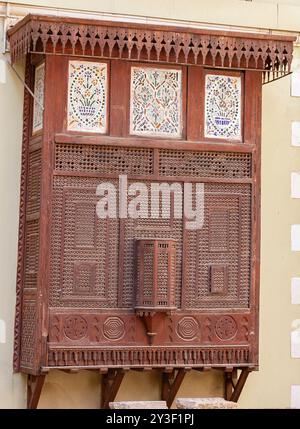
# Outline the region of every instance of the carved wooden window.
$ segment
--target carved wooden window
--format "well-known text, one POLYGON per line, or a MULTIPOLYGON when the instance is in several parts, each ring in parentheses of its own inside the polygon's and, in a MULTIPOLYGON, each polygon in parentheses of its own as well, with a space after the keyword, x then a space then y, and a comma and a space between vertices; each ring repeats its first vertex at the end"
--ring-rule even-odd
MULTIPOLYGON (((107 406, 121 379, 124 368, 157 368, 164 373, 164 396, 169 405, 187 369, 222 368, 226 373, 226 397, 236 400, 250 370, 258 369, 258 331, 261 83, 289 73, 292 51, 292 38, 234 34, 184 33, 180 29, 128 28, 122 24, 87 21, 79 25, 72 20, 29 16, 9 31, 13 61, 26 54, 26 83, 35 93, 35 102, 25 90, 16 318, 14 368, 38 376, 52 368, 87 368, 109 372, 103 387, 103 406, 107 406), (121 205, 119 177, 127 175, 127 187, 140 183, 149 195, 153 184, 174 186, 170 196, 170 213, 169 217, 117 216, 108 219, 97 217, 97 185, 108 181, 115 190, 116 208, 121 205), (188 229, 186 216, 175 217, 174 185, 179 186, 181 198, 185 184, 191 186, 193 198, 190 204, 195 208, 198 185, 204 186, 204 221, 198 229, 188 229), (238 385, 232 384, 234 369, 243 370, 238 385), (170 387, 169 371, 178 371, 174 389, 170 387), (113 378, 116 384, 109 388, 113 378)), ((155 210, 162 206, 162 202, 155 202, 155 210)), ((140 203, 146 203, 144 195, 140 203)))

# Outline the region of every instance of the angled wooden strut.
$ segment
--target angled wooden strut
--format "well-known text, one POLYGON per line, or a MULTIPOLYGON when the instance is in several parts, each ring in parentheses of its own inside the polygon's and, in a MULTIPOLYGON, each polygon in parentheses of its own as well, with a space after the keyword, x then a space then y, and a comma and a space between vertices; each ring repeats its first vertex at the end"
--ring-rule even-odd
POLYGON ((251 372, 251 369, 247 368, 243 368, 240 375, 237 380, 237 375, 236 370, 229 371, 225 371, 224 375, 225 379, 225 393, 224 395, 225 399, 230 401, 237 402, 239 398, 246 381, 250 372, 251 372))
POLYGON ((178 370, 177 369, 177 374, 175 370, 168 372, 164 371, 162 374, 162 400, 165 400, 167 404, 168 408, 170 408, 182 383, 188 369, 182 368, 178 370))
POLYGON ((28 375, 27 382, 27 408, 30 409, 35 409, 37 408, 41 393, 44 383, 46 375, 44 374, 43 374, 35 376, 33 375, 28 375))
POLYGON ((101 394, 101 408, 105 409, 109 408, 109 402, 113 402, 117 394, 125 374, 125 370, 121 368, 122 369, 110 369, 102 375, 101 394))

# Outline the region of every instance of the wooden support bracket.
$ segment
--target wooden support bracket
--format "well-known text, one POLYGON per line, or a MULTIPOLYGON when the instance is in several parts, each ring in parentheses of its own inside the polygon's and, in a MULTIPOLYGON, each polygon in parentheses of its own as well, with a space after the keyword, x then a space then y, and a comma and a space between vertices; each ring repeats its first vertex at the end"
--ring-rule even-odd
POLYGON ((181 369, 177 370, 178 371, 174 370, 171 372, 165 372, 165 370, 162 374, 162 396, 161 394, 162 400, 166 401, 168 408, 170 408, 182 383, 186 373, 188 370, 184 368, 181 369))
POLYGON ((28 375, 27 380, 27 408, 30 409, 35 409, 37 408, 41 393, 43 385, 45 380, 46 374, 36 375, 28 375))
POLYGON ((251 371, 251 369, 249 368, 245 368, 241 370, 241 373, 237 380, 237 371, 238 370, 234 369, 230 371, 225 371, 224 375, 225 381, 225 390, 224 397, 225 399, 230 401, 237 402, 239 398, 246 381, 248 376, 251 371))
POLYGON ((234 390, 237 377, 237 370, 232 368, 226 368, 224 374, 224 398, 229 401, 234 390))
POLYGON ((108 409, 109 407, 109 402, 113 402, 117 394, 125 374, 125 370, 121 368, 122 369, 109 369, 106 373, 102 374, 101 403, 101 408, 108 409))

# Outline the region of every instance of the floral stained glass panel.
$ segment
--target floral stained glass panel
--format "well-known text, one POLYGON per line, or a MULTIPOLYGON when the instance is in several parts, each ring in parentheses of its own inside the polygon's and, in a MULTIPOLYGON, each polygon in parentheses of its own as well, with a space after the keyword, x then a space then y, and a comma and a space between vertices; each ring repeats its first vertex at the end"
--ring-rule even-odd
POLYGON ((237 140, 241 140, 241 79, 240 77, 211 74, 207 74, 205 81, 205 137, 237 140))
POLYGON ((169 69, 132 67, 131 72, 131 101, 130 124, 130 133, 139 135, 154 136, 181 137, 182 127, 182 77, 181 70, 175 70, 169 69))
POLYGON ((45 69, 45 63, 38 65, 35 70, 34 91, 35 96, 33 106, 33 133, 40 131, 43 127, 43 117, 44 95, 44 91, 45 69))
POLYGON ((68 100, 68 130, 77 131, 104 133, 106 132, 107 111, 107 64, 88 61, 69 61, 69 77, 68 100))

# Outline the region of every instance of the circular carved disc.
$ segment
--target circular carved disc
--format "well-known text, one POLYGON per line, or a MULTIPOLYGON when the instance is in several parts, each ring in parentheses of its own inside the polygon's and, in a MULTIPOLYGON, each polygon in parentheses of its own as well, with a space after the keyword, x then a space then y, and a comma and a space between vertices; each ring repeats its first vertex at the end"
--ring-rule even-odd
POLYGON ((218 337, 223 340, 227 340, 231 339, 236 335, 237 331, 237 324, 235 320, 230 316, 223 316, 217 320, 215 330, 218 337))
POLYGON ((85 319, 83 317, 79 316, 69 316, 65 321, 64 325, 64 329, 65 335, 69 338, 73 340, 77 340, 82 338, 86 336, 87 330, 87 323, 85 319))

